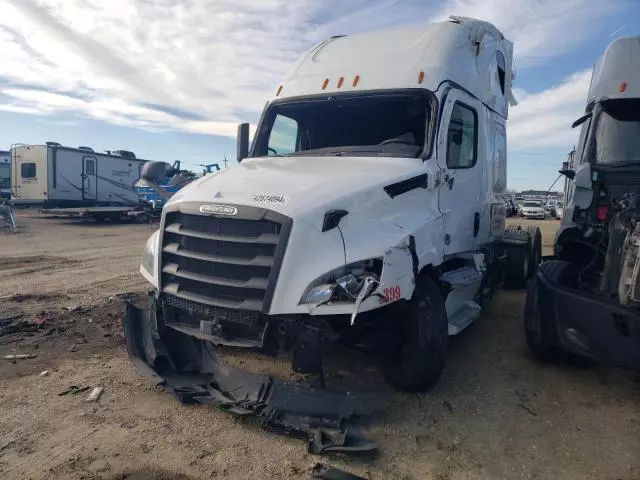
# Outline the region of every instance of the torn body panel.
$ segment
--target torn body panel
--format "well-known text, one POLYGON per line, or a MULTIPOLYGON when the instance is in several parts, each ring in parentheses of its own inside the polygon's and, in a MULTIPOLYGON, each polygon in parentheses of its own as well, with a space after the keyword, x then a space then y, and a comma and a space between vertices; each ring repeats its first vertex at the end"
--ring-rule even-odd
POLYGON ((127 302, 124 320, 124 330, 127 348, 130 358, 140 370, 184 403, 205 403, 214 405, 225 411, 238 415, 252 415, 260 418, 262 428, 306 439, 310 453, 351 452, 372 452, 378 447, 346 423, 353 418, 371 414, 378 407, 374 396, 368 395, 357 395, 310 387, 303 384, 283 381, 269 376, 246 372, 224 364, 219 361, 212 343, 180 332, 163 324, 162 311, 154 296, 150 296, 149 310, 142 310, 127 302))

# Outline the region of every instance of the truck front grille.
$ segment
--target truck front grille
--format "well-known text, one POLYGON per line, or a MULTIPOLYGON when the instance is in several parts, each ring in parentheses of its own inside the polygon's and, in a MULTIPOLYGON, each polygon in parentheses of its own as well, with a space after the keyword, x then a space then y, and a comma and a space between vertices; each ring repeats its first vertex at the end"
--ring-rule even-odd
MULTIPOLYGON (((170 212, 166 214, 162 239, 161 276, 161 287, 164 294, 193 303, 215 307, 254 311, 266 310, 267 293, 275 282, 286 234, 283 230, 283 223, 257 214, 246 206, 242 211, 249 211, 255 219, 232 217, 219 217, 178 212, 170 212)), ((262 212, 271 213, 260 209, 254 209, 262 212)))

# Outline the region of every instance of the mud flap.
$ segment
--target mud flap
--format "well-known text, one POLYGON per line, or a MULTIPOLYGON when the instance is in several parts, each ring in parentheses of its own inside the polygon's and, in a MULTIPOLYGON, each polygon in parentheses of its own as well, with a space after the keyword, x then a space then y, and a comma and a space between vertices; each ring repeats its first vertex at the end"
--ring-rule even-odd
POLYGON ((202 403, 214 405, 223 410, 236 415, 251 415, 259 418, 263 428, 280 433, 306 439, 309 453, 365 453, 377 450, 377 445, 365 439, 361 432, 346 424, 350 419, 371 414, 380 407, 374 395, 356 395, 319 388, 314 388, 300 383, 288 382, 271 377, 243 371, 219 362, 212 344, 158 325, 159 315, 154 298, 150 297, 149 310, 142 310, 127 301, 125 306, 124 331, 128 354, 134 364, 157 384, 162 386, 184 403, 202 403))

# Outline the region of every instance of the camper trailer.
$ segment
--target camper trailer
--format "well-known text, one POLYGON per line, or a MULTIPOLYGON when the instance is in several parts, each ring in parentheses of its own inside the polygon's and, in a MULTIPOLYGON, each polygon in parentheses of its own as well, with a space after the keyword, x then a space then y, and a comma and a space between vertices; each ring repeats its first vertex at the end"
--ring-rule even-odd
POLYGON ((48 142, 44 145, 21 145, 13 147, 10 152, 12 171, 11 200, 16 205, 36 204, 48 207, 73 207, 103 205, 131 205, 138 203, 138 196, 133 186, 140 177, 141 169, 146 160, 137 159, 132 152, 121 150, 101 154, 88 147, 66 147, 54 142, 48 142))
POLYGON ((10 175, 11 168, 10 167, 10 152, 8 151, 0 150, 0 199, 6 198, 10 198, 10 180, 11 176, 10 175))

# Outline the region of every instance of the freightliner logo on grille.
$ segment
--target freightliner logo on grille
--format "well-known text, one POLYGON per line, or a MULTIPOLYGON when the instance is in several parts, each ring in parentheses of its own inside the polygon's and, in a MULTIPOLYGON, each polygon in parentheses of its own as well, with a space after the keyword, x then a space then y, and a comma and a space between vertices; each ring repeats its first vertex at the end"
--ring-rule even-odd
POLYGON ((201 205, 199 209, 200 212, 206 214, 214 214, 232 216, 236 215, 238 213, 238 209, 236 207, 225 205, 207 204, 209 205, 201 205))

